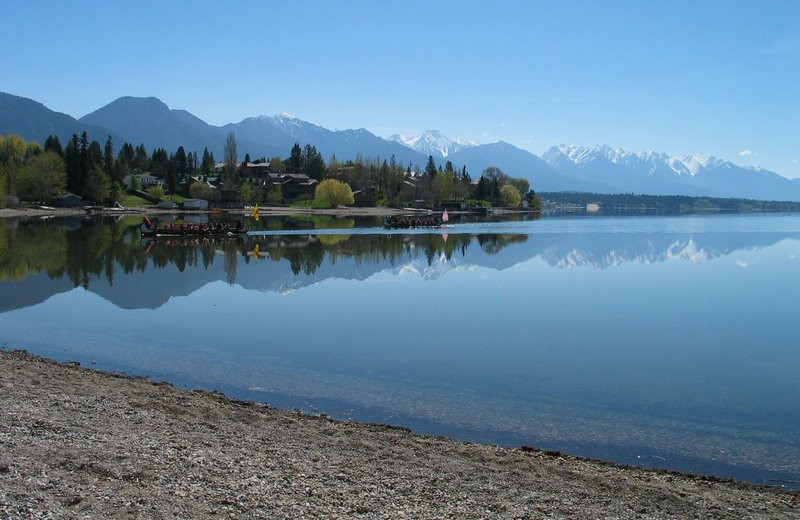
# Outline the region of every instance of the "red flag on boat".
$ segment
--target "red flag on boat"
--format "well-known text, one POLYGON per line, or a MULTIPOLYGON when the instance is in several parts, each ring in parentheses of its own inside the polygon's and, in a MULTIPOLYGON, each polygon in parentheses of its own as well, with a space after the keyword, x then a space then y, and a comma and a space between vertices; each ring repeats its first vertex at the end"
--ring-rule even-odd
POLYGON ((449 218, 446 208, 443 213, 441 218, 442 220, 442 222, 448 222, 449 218))

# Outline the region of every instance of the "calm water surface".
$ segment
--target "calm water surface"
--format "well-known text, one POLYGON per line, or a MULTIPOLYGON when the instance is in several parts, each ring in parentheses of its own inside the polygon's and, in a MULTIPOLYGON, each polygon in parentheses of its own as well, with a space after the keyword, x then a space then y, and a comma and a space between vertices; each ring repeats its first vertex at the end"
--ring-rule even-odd
POLYGON ((0 221, 0 346, 171 381, 179 385, 221 390, 229 395, 346 419, 404 425, 421 432, 513 446, 524 444, 632 464, 672 468, 772 483, 800 480, 800 215, 731 215, 723 216, 557 218, 531 221, 457 224, 432 232, 386 232, 368 221, 312 219, 262 220, 248 237, 213 241, 141 240, 136 217, 117 221, 60 219, 0 221))

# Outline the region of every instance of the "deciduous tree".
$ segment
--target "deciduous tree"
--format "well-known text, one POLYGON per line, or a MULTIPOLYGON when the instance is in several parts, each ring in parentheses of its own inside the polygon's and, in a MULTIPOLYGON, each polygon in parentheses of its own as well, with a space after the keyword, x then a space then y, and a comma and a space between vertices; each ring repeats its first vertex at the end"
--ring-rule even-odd
POLYGON ((17 182, 17 194, 23 199, 45 203, 54 196, 62 192, 66 186, 66 176, 64 162, 56 152, 45 152, 33 158, 20 170, 17 182))
POLYGON ((236 182, 237 181, 238 163, 237 141, 234 133, 232 131, 227 134, 226 143, 224 149, 225 171, 223 182, 224 189, 231 190, 236 182))
POLYGON ((242 184, 240 190, 241 197, 243 202, 247 204, 252 204, 255 200, 254 195, 255 195, 253 187, 250 183, 246 182, 242 184))
POLYGON ((105 172, 102 167, 98 164, 91 169, 88 174, 85 190, 85 195, 90 199, 96 202, 102 202, 110 193, 111 179, 105 172))
POLYGON ((517 188, 510 184, 505 184, 500 190, 500 202, 501 206, 506 207, 518 207, 521 201, 521 196, 517 188))
POLYGON ((351 205, 355 202, 352 190, 349 185, 340 181, 333 179, 324 179, 316 188, 314 202, 320 204, 324 204, 328 205, 332 208, 342 205, 351 205))

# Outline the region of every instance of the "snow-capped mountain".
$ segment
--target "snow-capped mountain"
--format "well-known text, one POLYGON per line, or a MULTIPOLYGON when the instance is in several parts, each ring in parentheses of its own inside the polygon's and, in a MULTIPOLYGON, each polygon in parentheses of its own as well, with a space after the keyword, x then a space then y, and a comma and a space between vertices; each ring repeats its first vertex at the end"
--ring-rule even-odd
POLYGON ((550 148, 541 158, 558 172, 570 178, 575 182, 592 185, 595 191, 606 193, 622 193, 729 197, 772 200, 800 200, 800 191, 797 184, 769 170, 739 166, 729 161, 699 153, 671 156, 663 153, 649 152, 634 153, 604 145, 586 147, 561 145, 550 148))
POLYGON ((800 179, 790 180, 766 169, 739 166, 729 161, 698 153, 675 155, 653 152, 635 153, 604 145, 586 147, 561 145, 551 148, 540 157, 503 141, 480 145, 470 141, 451 139, 434 130, 427 130, 420 135, 411 137, 397 135, 384 139, 364 129, 330 130, 286 113, 246 118, 238 123, 221 126, 210 125, 185 110, 172 109, 156 98, 123 97, 77 120, 65 114, 59 114, 32 100, 0 92, 0 135, 13 134, 42 142, 50 134, 57 135, 63 143, 68 141, 73 133, 89 132, 90 139, 103 141, 111 134, 115 142, 143 143, 148 150, 163 147, 170 151, 182 146, 187 150, 199 152, 206 147, 218 157, 222 156, 227 133, 234 132, 242 154, 249 153, 251 157, 287 156, 295 143, 314 145, 328 160, 334 153, 340 161, 359 157, 387 160, 394 156, 396 162, 420 170, 430 154, 440 164, 449 159, 458 170, 464 166, 475 180, 488 165, 498 167, 510 176, 527 178, 535 191, 566 191, 731 197, 755 199, 800 201, 800 179))
POLYGON ((395 134, 387 138, 387 140, 397 142, 426 155, 430 155, 436 158, 446 158, 451 154, 472 147, 477 146, 477 143, 464 139, 452 139, 444 135, 437 130, 425 130, 422 134, 415 136, 404 136, 399 134, 395 134))
POLYGON ((425 156, 398 143, 385 140, 364 129, 330 130, 317 124, 306 121, 287 113, 282 113, 272 116, 264 115, 247 118, 238 123, 222 126, 223 131, 233 131, 239 140, 258 143, 262 149, 268 145, 277 151, 273 155, 281 154, 287 156, 295 142, 301 145, 312 144, 327 159, 334 155, 341 159, 353 159, 357 156, 388 158, 394 155, 401 164, 423 163, 425 156))

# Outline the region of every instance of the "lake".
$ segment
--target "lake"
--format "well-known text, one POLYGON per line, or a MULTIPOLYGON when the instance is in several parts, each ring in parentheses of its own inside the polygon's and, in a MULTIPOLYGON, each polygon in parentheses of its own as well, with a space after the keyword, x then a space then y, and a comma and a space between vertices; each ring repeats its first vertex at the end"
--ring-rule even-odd
POLYGON ((219 390, 230 396, 342 419, 404 425, 418 432, 510 446, 527 445, 630 464, 697 472, 775 484, 800 478, 800 214, 547 218, 509 222, 456 222, 440 230, 384 231, 374 219, 293 218, 250 220, 251 232, 246 238, 142 240, 137 218, 0 220, 0 346, 172 382, 178 386, 219 390))

